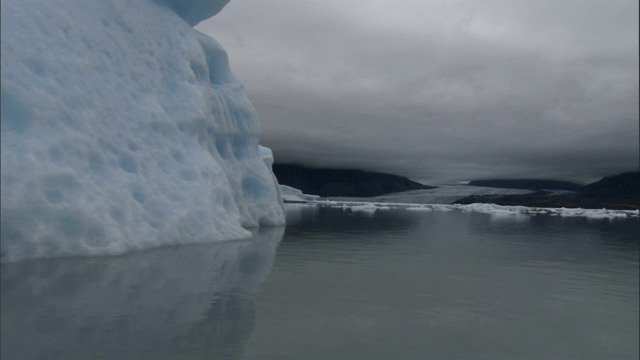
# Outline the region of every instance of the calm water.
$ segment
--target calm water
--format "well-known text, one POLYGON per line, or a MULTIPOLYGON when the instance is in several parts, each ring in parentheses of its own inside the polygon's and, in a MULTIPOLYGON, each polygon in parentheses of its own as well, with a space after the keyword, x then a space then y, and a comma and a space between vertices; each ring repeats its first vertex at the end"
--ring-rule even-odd
POLYGON ((544 216, 530 217, 496 217, 486 214, 457 212, 414 212, 403 210, 378 210, 375 214, 346 212, 341 209, 291 207, 287 228, 261 229, 252 240, 214 245, 172 247, 111 258, 56 259, 1 265, 1 359, 17 359, 639 359, 639 292, 640 220, 593 220, 544 216))

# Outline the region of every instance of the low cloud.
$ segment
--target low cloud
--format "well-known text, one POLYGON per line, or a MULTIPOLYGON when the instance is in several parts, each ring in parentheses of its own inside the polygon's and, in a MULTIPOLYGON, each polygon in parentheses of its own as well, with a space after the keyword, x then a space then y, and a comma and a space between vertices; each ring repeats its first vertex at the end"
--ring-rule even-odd
POLYGON ((198 29, 217 38, 227 48, 235 75, 243 81, 262 121, 263 144, 272 148, 277 161, 319 166, 352 167, 397 173, 425 182, 457 181, 491 177, 531 177, 589 181, 607 174, 638 169, 638 96, 638 3, 630 0, 592 1, 428 1, 352 1, 234 0, 217 16, 199 25, 198 29))

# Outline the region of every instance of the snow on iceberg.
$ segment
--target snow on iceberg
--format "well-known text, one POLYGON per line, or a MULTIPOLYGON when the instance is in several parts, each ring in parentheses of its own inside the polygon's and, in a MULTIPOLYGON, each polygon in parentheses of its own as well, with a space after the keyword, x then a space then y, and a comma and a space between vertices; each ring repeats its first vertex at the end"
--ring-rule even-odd
POLYGON ((130 251, 172 244, 209 242, 250 237, 249 227, 283 224, 285 217, 274 176, 263 160, 258 145, 260 130, 256 114, 241 85, 230 72, 226 52, 215 40, 194 30, 191 25, 220 10, 228 0, 199 1, 175 0, 3 0, 1 16, 2 125, 1 140, 1 261, 57 256, 121 254, 130 251))

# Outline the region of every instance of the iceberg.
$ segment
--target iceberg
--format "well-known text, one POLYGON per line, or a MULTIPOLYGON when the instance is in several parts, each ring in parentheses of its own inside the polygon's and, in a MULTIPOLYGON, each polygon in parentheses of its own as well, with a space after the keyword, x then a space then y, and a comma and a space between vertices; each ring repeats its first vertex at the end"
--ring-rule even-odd
POLYGON ((196 31, 192 26, 219 11, 229 0, 190 1, 182 0, 2 0, 1 25, 1 90, 2 112, 1 151, 1 219, 0 258, 3 262, 46 257, 89 255, 113 255, 166 245, 201 243, 251 238, 250 227, 284 225, 285 215, 276 180, 264 157, 266 150, 259 147, 260 126, 256 114, 241 85, 231 73, 226 52, 216 40, 196 31))

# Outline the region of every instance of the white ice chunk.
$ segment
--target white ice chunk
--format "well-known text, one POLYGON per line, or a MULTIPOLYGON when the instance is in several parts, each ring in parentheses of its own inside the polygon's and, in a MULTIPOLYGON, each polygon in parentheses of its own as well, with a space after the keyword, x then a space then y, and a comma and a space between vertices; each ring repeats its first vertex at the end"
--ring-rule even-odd
POLYGON ((408 207, 405 209, 412 211, 430 211, 434 210, 430 207, 418 206, 410 206, 412 207, 408 207))
POLYGON ((320 197, 317 195, 304 194, 301 190, 289 186, 283 185, 279 185, 280 190, 283 200, 288 203, 299 203, 312 202, 316 202, 320 197))
POLYGON ((365 203, 365 204, 353 206, 351 208, 352 211, 357 212, 369 213, 370 214, 374 213, 378 208, 378 206, 374 204, 370 203, 365 203))

